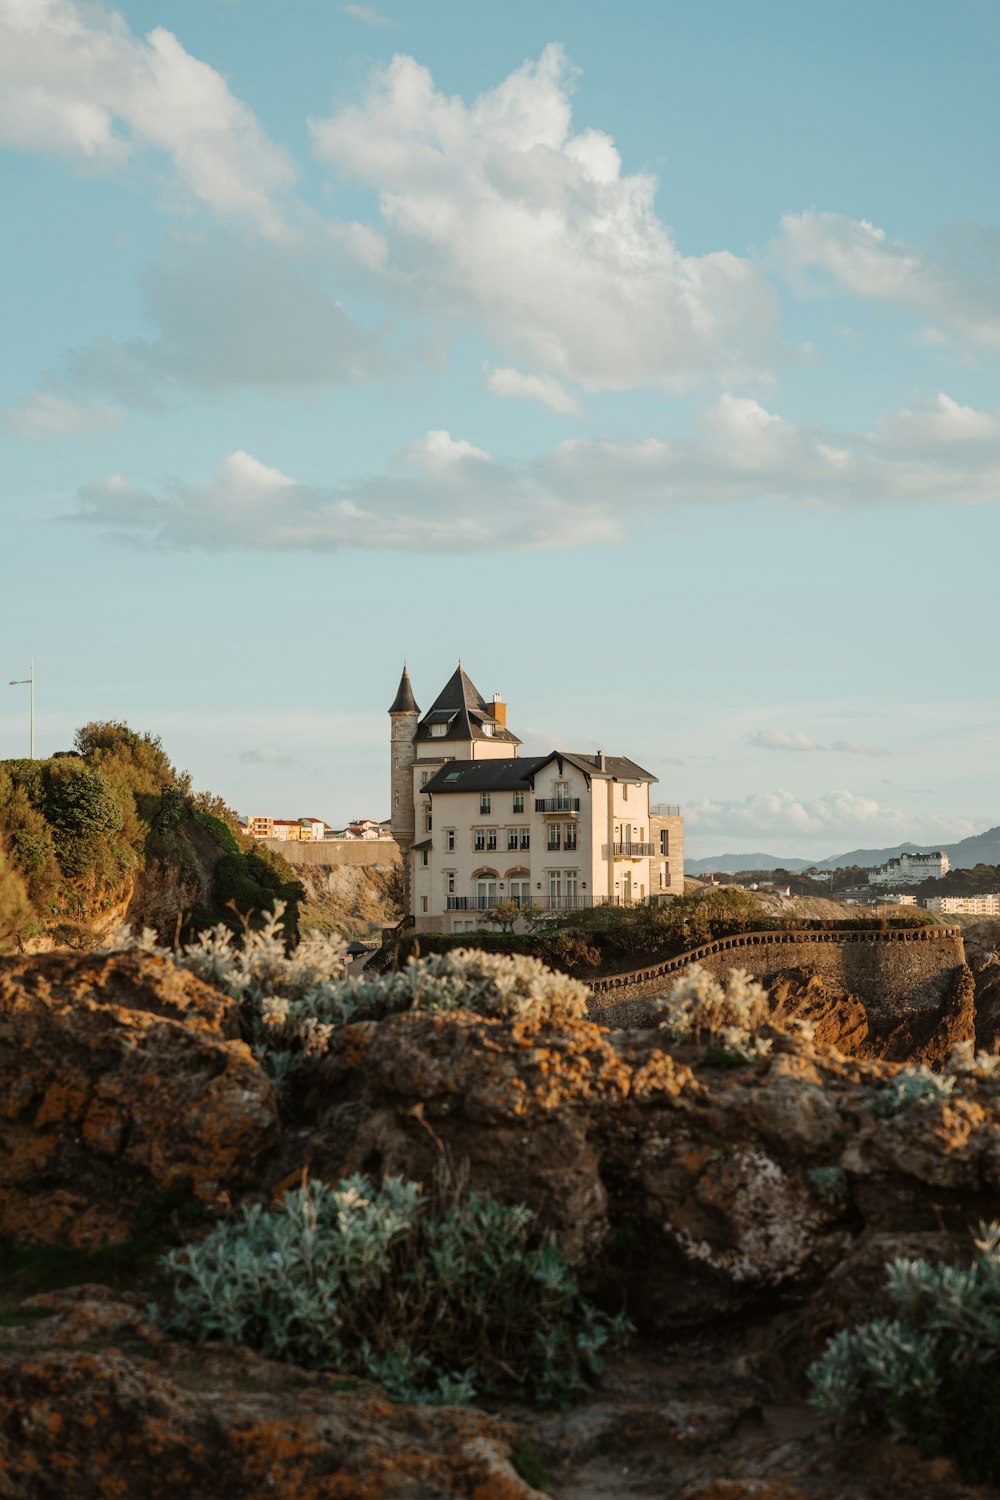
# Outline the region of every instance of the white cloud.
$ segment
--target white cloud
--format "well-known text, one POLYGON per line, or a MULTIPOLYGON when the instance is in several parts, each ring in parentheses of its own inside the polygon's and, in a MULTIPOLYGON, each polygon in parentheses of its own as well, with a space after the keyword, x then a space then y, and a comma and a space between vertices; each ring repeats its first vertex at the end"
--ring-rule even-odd
POLYGON ((983 226, 964 225, 941 234, 939 247, 928 252, 889 238, 884 230, 865 220, 855 220, 840 214, 811 210, 783 215, 780 254, 790 278, 804 288, 825 284, 811 279, 818 271, 835 289, 912 309, 932 321, 923 338, 930 343, 955 338, 991 348, 1000 348, 1000 232, 983 226))
POLYGON ((487 371, 486 382, 489 389, 495 394, 503 398, 534 400, 561 415, 578 415, 580 410, 578 401, 552 376, 527 375, 512 368, 497 368, 487 371))
POLYGON ((287 753, 283 753, 273 746, 269 745, 262 745, 253 747, 238 753, 236 758, 243 764, 257 766, 284 767, 301 766, 300 762, 287 753))
POLYGON ((363 102, 310 122, 317 154, 378 192, 381 218, 392 252, 391 273, 400 292, 461 318, 475 317, 506 347, 536 369, 597 389, 652 384, 682 386, 706 375, 757 370, 770 354, 777 330, 777 302, 773 289, 753 262, 723 250, 692 258, 682 255, 654 207, 655 180, 646 173, 624 174, 612 139, 595 129, 573 133, 570 98, 574 74, 560 47, 552 45, 470 104, 437 91, 430 73, 410 57, 398 55, 376 75, 363 102))
POLYGON ((195 485, 173 483, 156 492, 135 486, 120 474, 82 489, 77 517, 115 535, 158 548, 210 551, 333 551, 348 547, 371 550, 409 549, 444 552, 555 547, 610 539, 617 533, 614 521, 599 507, 575 505, 524 488, 483 451, 446 433, 433 433, 401 454, 396 463, 425 471, 414 475, 388 475, 352 487, 319 488, 302 485, 241 451, 225 457, 212 481, 195 485))
POLYGON ((405 447, 394 461, 394 467, 436 471, 446 468, 464 459, 475 459, 490 460, 490 454, 464 440, 453 439, 447 430, 432 430, 422 439, 416 440, 405 447))
MULTIPOLYGON (((119 533, 167 547, 201 547, 209 550, 410 547, 443 552, 498 548, 564 547, 616 539, 641 513, 650 519, 684 506, 766 499, 839 508, 923 503, 941 505, 1000 500, 1000 419, 993 415, 997 436, 941 444, 916 457, 889 423, 862 437, 802 427, 775 418, 747 398, 723 397, 707 414, 703 436, 669 442, 656 438, 625 442, 565 442, 538 458, 518 464, 500 461, 466 440, 435 430, 404 448, 386 474, 323 489, 310 488, 244 454, 230 455, 209 484, 174 487, 157 494, 116 478, 81 490, 82 516, 119 533)), ((840 739, 818 748, 843 753, 874 754, 877 747, 840 739)))
POLYGON ((364 24, 375 29, 385 29, 391 26, 390 20, 374 8, 358 4, 343 4, 340 8, 344 14, 360 21, 364 24))
POLYGON ((288 246, 228 236, 174 235, 158 259, 141 272, 140 287, 145 317, 158 331, 155 336, 122 341, 105 338, 68 354, 62 369, 46 376, 46 382, 74 392, 100 391, 127 405, 151 405, 176 387, 217 388, 249 386, 306 387, 354 383, 390 373, 393 365, 384 351, 382 329, 361 324, 327 288, 315 263, 293 256, 288 246))
POLYGON ((748 737, 748 742, 753 746, 770 750, 817 751, 822 748, 817 742, 801 731, 787 731, 767 729, 751 733, 748 737))
POLYGON ((55 153, 84 168, 117 171, 124 167, 139 146, 163 151, 172 162, 174 182, 187 194, 222 215, 248 221, 267 234, 280 234, 283 221, 276 200, 293 185, 295 172, 289 155, 269 139, 251 110, 231 93, 226 81, 216 70, 188 53, 170 31, 156 26, 143 41, 133 34, 122 16, 98 3, 83 5, 74 0, 0 0, 0 141, 17 149, 55 153))
POLYGON ((65 398, 49 391, 41 391, 30 396, 2 413, 4 422, 21 437, 37 440, 68 437, 77 437, 89 432, 113 429, 120 424, 122 414, 119 408, 102 402, 84 403, 65 398))
POLYGON ((830 791, 811 799, 800 798, 788 789, 753 793, 743 799, 719 800, 706 799, 685 805, 685 820, 699 834, 724 833, 735 838, 750 834, 794 837, 832 832, 862 836, 876 830, 878 837, 896 834, 906 837, 907 820, 903 813, 880 804, 874 799, 845 790, 830 791))
POLYGON ((774 729, 762 729, 748 735, 748 743, 755 747, 773 751, 812 752, 828 752, 876 757, 884 757, 891 752, 862 741, 839 739, 826 743, 820 743, 801 730, 793 731, 774 729))

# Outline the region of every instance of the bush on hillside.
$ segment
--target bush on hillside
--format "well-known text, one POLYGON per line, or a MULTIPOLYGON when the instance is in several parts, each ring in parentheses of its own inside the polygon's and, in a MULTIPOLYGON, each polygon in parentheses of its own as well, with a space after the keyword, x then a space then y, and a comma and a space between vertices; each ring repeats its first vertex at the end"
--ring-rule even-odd
POLYGON ((1 842, 0 845, 0 953, 8 952, 25 932, 31 922, 32 910, 23 880, 9 860, 1 842))
POLYGON ((981 1225, 971 1266, 932 1266, 921 1260, 897 1259, 888 1266, 887 1292, 896 1316, 877 1319, 835 1336, 809 1372, 813 1402, 841 1422, 891 1426, 927 1453, 952 1455, 969 1478, 985 1482, 1000 1480, 1000 1452, 996 1437, 1000 1424, 1000 1224, 981 1225))
POLYGON ((199 1243, 168 1254, 163 1263, 174 1280, 173 1306, 161 1319, 171 1331, 196 1339, 220 1338, 256 1348, 266 1356, 381 1381, 397 1400, 468 1402, 478 1395, 509 1394, 547 1404, 586 1392, 602 1371, 601 1349, 627 1330, 623 1320, 608 1318, 584 1299, 557 1249, 532 1237, 533 1215, 525 1205, 507 1206, 473 1193, 434 1213, 415 1184, 389 1177, 380 1189, 356 1175, 332 1189, 317 1181, 288 1193, 274 1212, 252 1205, 235 1223, 221 1225, 199 1243))
POLYGON ((190 778, 172 766, 158 737, 133 731, 126 724, 112 721, 87 724, 76 733, 76 750, 40 761, 14 760, 0 763, 0 823, 6 836, 10 862, 26 886, 34 927, 61 931, 66 924, 84 924, 132 894, 136 872, 156 859, 169 868, 189 905, 188 915, 196 928, 210 925, 222 913, 237 930, 243 917, 269 908, 277 898, 286 902, 288 931, 294 936, 297 903, 304 893, 292 870, 280 856, 239 841, 227 819, 230 815, 221 799, 190 793, 190 778), (219 868, 216 891, 199 907, 200 868, 191 851, 191 818, 197 818, 229 861, 219 868))

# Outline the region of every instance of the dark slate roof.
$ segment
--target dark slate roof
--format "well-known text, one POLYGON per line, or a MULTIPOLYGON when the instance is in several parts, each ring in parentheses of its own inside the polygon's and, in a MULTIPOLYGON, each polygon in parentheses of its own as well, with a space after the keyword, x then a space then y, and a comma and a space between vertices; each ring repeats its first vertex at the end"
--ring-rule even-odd
POLYGON ((612 756, 603 756, 605 768, 601 769, 598 756, 564 751, 554 751, 546 760, 557 758, 574 765, 590 777, 600 779, 610 779, 620 781, 636 781, 657 782, 658 778, 642 768, 628 757, 612 756))
POLYGON ((412 851, 417 852, 432 849, 432 839, 429 838, 412 846, 412 851))
POLYGON ((404 664, 399 685, 395 699, 388 712, 393 713, 420 712, 414 696, 407 668, 404 664))
POLYGON ((530 789, 530 776, 550 757, 514 757, 507 759, 447 762, 421 790, 426 793, 437 795, 450 792, 477 792, 530 789))
POLYGON ((490 739, 518 745, 521 741, 511 731, 500 725, 494 716, 492 705, 487 704, 460 664, 420 722, 414 737, 418 742, 433 739, 470 741, 480 739, 490 739), (446 724, 447 734, 431 736, 432 724, 446 724))

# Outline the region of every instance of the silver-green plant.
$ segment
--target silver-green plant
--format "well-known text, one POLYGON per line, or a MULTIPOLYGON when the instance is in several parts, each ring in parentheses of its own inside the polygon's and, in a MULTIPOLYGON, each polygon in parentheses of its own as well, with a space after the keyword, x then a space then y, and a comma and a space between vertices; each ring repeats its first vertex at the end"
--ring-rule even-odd
POLYGON ((169 1253, 162 1263, 173 1279, 173 1305, 157 1315, 165 1327, 186 1337, 248 1344, 270 1357, 380 1380, 398 1400, 469 1401, 474 1395, 506 1391, 544 1403, 564 1400, 589 1388, 602 1370, 601 1349, 627 1332, 624 1320, 609 1318, 584 1299, 560 1254, 551 1244, 538 1242, 530 1209, 474 1194, 457 1197, 450 1207, 433 1212, 417 1185, 390 1177, 379 1189, 357 1175, 332 1188, 315 1181, 286 1194, 277 1210, 248 1207, 237 1221, 217 1227, 203 1241, 169 1253))
POLYGON ((971 1266, 931 1265, 924 1261, 901 1258, 888 1264, 887 1296, 896 1314, 835 1335, 809 1373, 812 1401, 839 1422, 887 1423, 928 1451, 953 1453, 970 1477, 985 1480, 1000 1478, 1000 1453, 995 1440, 1000 1415, 1000 1223, 981 1224, 971 1266))
POLYGON ((509 1021, 558 1022, 579 1018, 586 1014, 590 994, 586 985, 530 956, 492 953, 476 949, 458 949, 412 961, 397 972, 345 981, 355 1010, 360 1014, 374 1017, 409 1008, 437 1012, 465 1009, 489 1018, 509 1021))
POLYGON ((978 1077, 983 1078, 996 1077, 1000 1071, 1000 1055, 981 1051, 976 1053, 974 1041, 967 1039, 955 1044, 944 1064, 944 1074, 960 1080, 966 1077, 978 1077))
POLYGON ((936 1074, 925 1064, 903 1068, 881 1088, 874 1104, 875 1114, 888 1119, 922 1101, 936 1101, 948 1098, 956 1087, 956 1076, 936 1074))
POLYGON ((658 1001, 659 1027, 676 1040, 693 1040, 735 1061, 748 1062, 767 1055, 771 1048, 771 1040, 754 1034, 769 1018, 768 992, 743 969, 732 969, 722 984, 700 965, 694 964, 675 980, 669 992, 658 1001))
POLYGON ((258 929, 250 929, 240 938, 220 923, 177 952, 156 946, 155 934, 147 929, 138 937, 120 934, 114 946, 160 953, 242 1002, 257 1053, 274 1077, 287 1078, 291 1067, 282 1054, 317 1056, 327 1052, 338 1030, 352 1019, 378 1019, 409 1008, 434 1012, 468 1010, 494 1020, 556 1022, 585 1016, 590 992, 585 985, 531 957, 460 949, 409 962, 402 970, 378 976, 344 977, 345 945, 340 937, 308 936, 288 952, 282 928, 285 905, 278 901, 258 929))

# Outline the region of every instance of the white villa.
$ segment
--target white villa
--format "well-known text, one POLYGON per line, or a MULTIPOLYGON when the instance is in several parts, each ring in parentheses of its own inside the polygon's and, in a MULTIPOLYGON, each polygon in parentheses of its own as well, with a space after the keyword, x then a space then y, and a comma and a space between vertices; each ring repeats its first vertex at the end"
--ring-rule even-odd
POLYGON ((657 779, 627 757, 554 750, 544 756, 520 757, 519 740, 506 725, 506 706, 497 693, 488 704, 459 666, 429 710, 421 716, 405 666, 390 714, 391 724, 392 833, 402 851, 406 868, 409 914, 419 931, 462 932, 482 925, 481 913, 507 901, 557 912, 606 903, 641 903, 683 893, 683 824, 677 806, 650 805, 650 785, 657 779))
POLYGON ((919 884, 928 879, 938 879, 948 873, 950 866, 948 854, 938 851, 930 853, 903 853, 897 858, 890 859, 886 864, 869 872, 868 879, 870 884, 889 888, 899 885, 912 885, 919 884))

